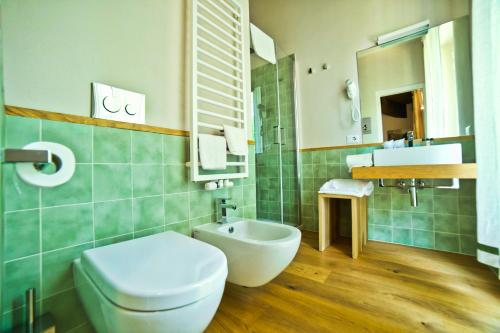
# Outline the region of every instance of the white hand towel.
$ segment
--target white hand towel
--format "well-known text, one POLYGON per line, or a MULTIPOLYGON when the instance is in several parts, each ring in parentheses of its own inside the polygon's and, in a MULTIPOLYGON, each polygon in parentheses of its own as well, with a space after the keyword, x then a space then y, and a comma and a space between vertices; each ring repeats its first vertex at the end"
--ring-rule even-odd
POLYGON ((372 157, 372 153, 366 153, 368 154, 348 155, 346 158, 346 162, 350 173, 352 169, 354 167, 362 167, 364 166, 369 167, 373 165, 372 157))
POLYGON ((247 137, 246 133, 244 129, 237 128, 232 126, 224 125, 223 127, 229 151, 233 155, 237 155, 241 156, 243 155, 247 155, 248 151, 247 137))
POLYGON ((218 136, 206 134, 198 134, 199 152, 201 165, 204 170, 221 170, 226 169, 227 162, 226 145, 226 139, 222 136, 218 136))
POLYGON ((330 194, 349 195, 358 197, 369 196, 373 191, 374 187, 372 181, 364 181, 348 179, 334 179, 327 182, 320 188, 319 193, 330 194))

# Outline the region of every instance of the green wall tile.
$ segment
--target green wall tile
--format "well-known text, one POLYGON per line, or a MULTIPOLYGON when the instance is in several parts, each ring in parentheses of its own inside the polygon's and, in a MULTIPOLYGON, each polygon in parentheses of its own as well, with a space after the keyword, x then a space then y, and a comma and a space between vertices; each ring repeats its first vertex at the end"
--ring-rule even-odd
POLYGON ((83 204, 81 205, 76 205, 42 209, 42 245, 43 251, 47 251, 84 243, 93 240, 92 204, 83 204))
POLYGON ((190 219, 189 218, 189 196, 187 192, 186 193, 182 193, 167 195, 164 196, 165 208, 165 218, 167 224, 174 223, 190 219))
MULTIPOLYGON (((35 288, 40 291, 40 256, 37 255, 32 256, 5 263, 4 267, 3 288, 3 299, 4 313, 21 306, 25 304, 25 290, 29 288, 35 288)), ((39 293, 37 293, 37 300, 39 297, 39 293)))
POLYGON ((184 165, 189 159, 189 142, 187 138, 179 136, 164 136, 164 151, 163 149, 164 163, 167 164, 180 164, 184 165))
POLYGON ((442 196, 434 196, 435 209, 434 210, 435 213, 448 214, 457 214, 458 212, 458 201, 456 197, 442 196))
POLYGON ((137 198, 133 199, 133 211, 134 231, 138 231, 164 225, 164 217, 163 196, 156 196, 154 197, 137 198))
POLYGON ((459 217, 458 215, 459 222, 460 234, 471 235, 475 235, 476 233, 476 228, 477 224, 475 216, 464 216, 460 215, 459 217))
POLYGON ((144 132, 136 131, 132 131, 132 163, 162 163, 163 161, 162 152, 163 154, 162 137, 160 134, 144 132))
POLYGON ((188 173, 187 175, 189 169, 183 165, 164 165, 164 193, 168 194, 171 193, 187 192, 189 184, 188 181, 188 173))
POLYGON ((92 126, 55 121, 43 120, 42 123, 42 140, 44 141, 55 142, 64 145, 70 149, 71 149, 74 154, 77 163, 90 163, 92 160, 92 126))
POLYGON ((412 233, 413 239, 413 244, 418 247, 428 248, 433 249, 434 247, 434 233, 430 231, 418 230, 413 230, 413 235, 412 233))
POLYGON ((477 248, 477 244, 475 236, 464 235, 460 235, 460 252, 466 254, 471 255, 475 255, 476 253, 477 248))
POLYGON ((458 216, 456 215, 434 214, 434 229, 435 231, 452 233, 459 233, 459 231, 458 216))
POLYGON ((3 181, 4 185, 3 189, 4 193, 4 211, 10 211, 39 208, 39 188, 26 183, 19 178, 13 164, 3 165, 3 181))
POLYGON ((129 198, 132 196, 131 176, 131 166, 127 164, 96 164, 93 171, 94 181, 94 201, 102 201, 129 198))
POLYGON ((12 148, 21 148, 28 144, 33 142, 40 141, 40 120, 32 118, 12 116, 5 116, 5 147, 12 148))
POLYGON ((256 187, 251 185, 245 185, 243 188, 243 194, 244 200, 243 198, 243 203, 245 206, 250 205, 255 205, 256 203, 256 187))
POLYGON ((188 221, 184 221, 182 222, 166 225, 165 230, 168 231, 173 231, 189 236, 191 236, 191 230, 188 221))
POLYGON ((435 235, 435 248, 439 250, 447 251, 452 252, 459 252, 459 237, 457 234, 453 234, 436 232, 435 235))
POLYGON ((146 237, 147 236, 153 235, 159 233, 164 232, 164 226, 159 226, 161 227, 157 227, 141 230, 135 233, 134 238, 146 237))
POLYGON ((10 260, 39 253, 40 247, 40 232, 39 234, 40 225, 39 216, 40 212, 37 208, 36 210, 18 211, 5 214, 4 227, 4 255, 3 260, 10 260))
POLYGON ((88 164, 77 164, 75 170, 73 177, 66 183, 56 187, 50 188, 42 188, 42 206, 45 207, 55 206, 68 204, 87 203, 92 202, 92 165, 88 164))
POLYGON ((392 221, 392 212, 389 210, 382 210, 374 209, 373 214, 374 214, 374 218, 373 223, 379 225, 391 225, 392 221))
POLYGON ((413 213, 412 216, 412 225, 413 229, 426 230, 434 230, 434 216, 433 214, 423 213, 413 213))
POLYGON ((133 194, 134 197, 139 197, 157 195, 162 194, 164 189, 163 180, 163 165, 132 165, 133 194))
POLYGON ((74 284, 72 272, 72 266, 73 260, 79 258, 82 252, 85 250, 93 248, 93 243, 87 243, 78 246, 47 252, 42 255, 42 289, 44 298, 49 297, 60 292, 74 287, 74 284))
POLYGON ((190 199, 190 218, 192 219, 211 214, 214 206, 212 206, 212 196, 210 192, 202 191, 198 191, 189 193, 190 199))
POLYGON ((55 324, 57 328, 57 332, 66 332, 88 321, 81 303, 75 289, 70 289, 70 290, 63 292, 43 300, 43 313, 51 313, 54 319, 55 324))
POLYGON ((383 194, 375 194, 374 197, 374 208, 379 209, 391 210, 391 195, 383 194))
POLYGON ((329 150, 325 152, 326 156, 326 163, 329 164, 340 164, 340 151, 338 150, 329 150))
POLYGON ((391 209, 393 210, 406 211, 410 211, 409 199, 409 195, 407 195, 393 194, 391 198, 391 209))
POLYGON ((131 131, 124 130, 105 127, 100 127, 96 126, 93 130, 93 159, 94 163, 127 163, 131 161, 131 131))
POLYGON ((458 202, 459 207, 458 212, 461 215, 472 216, 476 216, 476 202, 475 197, 471 198, 463 197, 459 197, 458 202))
POLYGON ((407 229, 395 228, 393 230, 393 242, 406 245, 412 245, 411 229, 407 229))
POLYGON ((126 200, 122 200, 94 203, 94 219, 95 239, 97 240, 116 236, 133 232, 132 209, 132 199, 124 199, 126 200))
POLYGON ((114 237, 102 239, 100 240, 96 240, 95 245, 95 247, 97 247, 114 244, 133 239, 133 233, 129 233, 129 234, 122 235, 114 237))
POLYGON ((392 211, 392 225, 396 227, 405 228, 411 228, 412 226, 412 214, 408 212, 394 211, 392 211))
POLYGON ((392 231, 393 231, 391 227, 374 225, 372 230, 371 239, 377 240, 380 241, 391 242, 392 240, 392 231))

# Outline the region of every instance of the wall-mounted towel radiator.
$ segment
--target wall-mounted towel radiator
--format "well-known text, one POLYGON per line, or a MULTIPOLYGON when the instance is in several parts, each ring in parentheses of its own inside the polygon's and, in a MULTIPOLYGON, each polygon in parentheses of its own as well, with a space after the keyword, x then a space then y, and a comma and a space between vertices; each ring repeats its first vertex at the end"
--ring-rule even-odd
POLYGON ((196 181, 205 181, 217 179, 243 178, 248 176, 248 156, 234 156, 228 155, 228 169, 221 171, 202 171, 199 161, 198 146, 198 134, 203 132, 222 136, 223 124, 230 125, 241 128, 248 132, 247 117, 249 88, 249 61, 248 28, 248 18, 244 17, 242 5, 238 0, 189 0, 190 6, 188 10, 190 17, 190 65, 189 104, 191 111, 191 151, 190 156, 191 180, 196 181))

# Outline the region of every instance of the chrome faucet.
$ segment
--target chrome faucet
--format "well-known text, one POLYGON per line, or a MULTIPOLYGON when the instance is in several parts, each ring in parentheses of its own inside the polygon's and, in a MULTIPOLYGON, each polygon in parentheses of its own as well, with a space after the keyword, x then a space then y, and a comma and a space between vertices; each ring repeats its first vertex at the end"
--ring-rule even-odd
POLYGON ((227 209, 229 209, 236 210, 237 208, 236 204, 229 204, 228 201, 232 199, 228 198, 221 198, 220 201, 219 207, 221 208, 221 219, 217 221, 217 223, 222 224, 226 223, 228 222, 227 213, 227 209))
POLYGON ((412 131, 408 131, 406 134, 407 139, 408 143, 408 147, 413 147, 414 141, 414 132, 412 131))

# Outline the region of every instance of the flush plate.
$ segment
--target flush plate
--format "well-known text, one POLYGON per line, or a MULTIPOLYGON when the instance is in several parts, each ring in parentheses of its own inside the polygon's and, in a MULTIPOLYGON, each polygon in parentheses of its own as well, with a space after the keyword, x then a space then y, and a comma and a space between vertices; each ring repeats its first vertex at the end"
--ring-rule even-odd
POLYGON ((91 116, 95 118, 111 120, 132 123, 145 124, 145 95, 143 94, 137 93, 95 82, 92 82, 92 109, 91 116))
POLYGON ((416 165, 455 164, 462 164, 462 149, 461 144, 446 144, 444 145, 438 145, 413 147, 389 149, 378 149, 373 151, 374 165, 379 166, 416 165))

